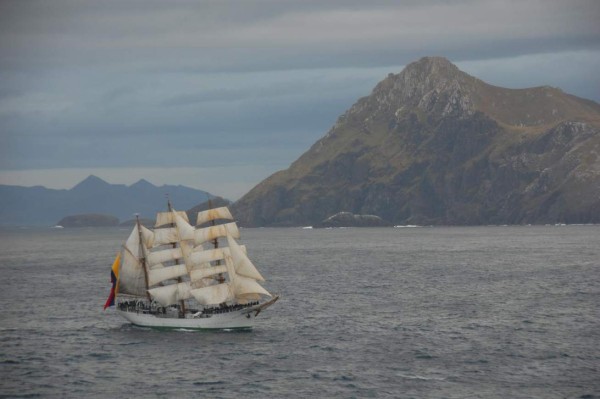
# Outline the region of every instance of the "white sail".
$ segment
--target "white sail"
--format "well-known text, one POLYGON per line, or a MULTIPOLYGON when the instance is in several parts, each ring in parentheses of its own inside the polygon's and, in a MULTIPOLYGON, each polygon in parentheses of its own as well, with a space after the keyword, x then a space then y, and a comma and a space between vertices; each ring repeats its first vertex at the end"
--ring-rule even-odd
POLYGON ((227 268, 224 264, 219 266, 212 266, 201 268, 197 268, 192 270, 189 274, 192 281, 196 281, 201 280, 207 277, 222 273, 227 273, 227 268))
MULTIPOLYGON (((146 248, 152 248, 154 244, 154 235, 153 231, 150 230, 142 225, 140 225, 142 236, 143 242, 146 248)), ((137 233, 137 229, 135 229, 136 231, 137 233)))
POLYGON ((165 267, 162 263, 158 263, 153 265, 148 266, 147 264, 147 266, 149 270, 153 270, 160 269, 165 267))
POLYGON ((190 256, 192 252, 193 248, 193 242, 189 241, 181 241, 180 243, 180 247, 182 251, 183 257, 183 262, 186 266, 188 271, 188 273, 192 270, 194 266, 190 259, 190 256))
POLYGON ((250 301, 257 301, 261 298, 259 294, 241 294, 236 296, 238 303, 243 304, 244 304, 250 301))
POLYGON ((260 281, 265 281, 264 279, 242 249, 240 245, 230 236, 228 234, 227 239, 231 255, 236 273, 242 276, 248 277, 260 281))
POLYGON ((150 267, 157 264, 165 262, 172 261, 182 258, 183 256, 181 248, 173 248, 169 249, 151 252, 147 252, 147 262, 150 267))
POLYGON ((176 228, 162 228, 154 230, 154 238, 153 247, 169 244, 175 243, 179 241, 179 237, 176 228))
POLYGON ((191 290, 191 293, 197 301, 201 304, 206 305, 210 305, 219 304, 233 299, 233 297, 230 285, 228 283, 224 283, 191 290))
POLYGON ((134 227, 124 244, 123 247, 129 250, 132 254, 137 255, 139 251, 139 235, 138 231, 137 226, 134 226, 134 227))
POLYGON ((210 209, 205 211, 199 212, 197 216, 197 220, 196 225, 201 225, 209 221, 220 219, 233 220, 233 217, 227 207, 220 207, 218 208, 210 209))
POLYGON ((128 238, 123 246, 122 257, 122 261, 120 267, 118 292, 124 294, 144 296, 146 293, 146 287, 144 271, 141 263, 139 259, 140 254, 139 233, 136 225, 134 227, 128 238))
POLYGON ((148 290, 148 292, 152 297, 154 299, 162 305, 167 306, 175 304, 181 300, 191 298, 190 287, 190 282, 183 282, 181 283, 175 284, 153 288, 148 290))
POLYGON ((252 278, 246 277, 237 273, 235 269, 233 258, 230 256, 226 256, 225 261, 233 293, 236 298, 247 299, 256 297, 256 295, 261 295, 272 296, 269 292, 264 289, 257 281, 252 278))
POLYGON ((179 214, 172 210, 173 214, 173 220, 175 221, 177 230, 179 234, 180 240, 194 240, 195 231, 194 227, 190 225, 186 218, 182 218, 179 214))
POLYGON ((151 286, 155 285, 163 281, 177 278, 182 276, 187 275, 188 271, 185 265, 181 264, 182 265, 176 265, 153 269, 148 271, 148 285, 151 286))
MULTIPOLYGON (((176 223, 174 221, 172 210, 167 212, 157 212, 155 227, 159 227, 168 224, 176 223)), ((177 211, 176 213, 182 218, 186 221, 189 222, 189 220, 186 212, 184 211, 177 211)))
POLYGON ((256 280, 239 275, 235 277, 232 283, 234 293, 236 297, 247 298, 248 295, 265 295, 270 297, 273 296, 256 281, 256 280))
POLYGON ((144 271, 141 263, 136 256, 131 253, 127 248, 124 248, 122 254, 122 261, 120 267, 117 292, 120 294, 125 294, 139 296, 146 296, 146 285, 144 271))
POLYGON ((234 222, 220 225, 212 226, 207 227, 195 230, 195 244, 198 245, 203 243, 214 239, 220 237, 225 237, 229 235, 235 238, 239 238, 240 236, 239 230, 237 224, 234 222))
POLYGON ((137 257, 141 257, 145 256, 146 250, 152 247, 154 243, 154 233, 142 225, 140 225, 140 231, 137 226, 135 224, 129 236, 124 245, 133 255, 137 257), (141 234, 144 248, 141 248, 139 239, 141 230, 141 234), (139 250, 143 249, 143 251, 139 250))
MULTIPOLYGON (((227 246, 222 248, 218 248, 205 250, 195 250, 191 253, 190 257, 191 261, 194 265, 198 265, 210 262, 224 259, 226 255, 230 255, 230 250, 227 246)), ((240 247, 244 254, 246 253, 246 248, 243 244, 240 247)))

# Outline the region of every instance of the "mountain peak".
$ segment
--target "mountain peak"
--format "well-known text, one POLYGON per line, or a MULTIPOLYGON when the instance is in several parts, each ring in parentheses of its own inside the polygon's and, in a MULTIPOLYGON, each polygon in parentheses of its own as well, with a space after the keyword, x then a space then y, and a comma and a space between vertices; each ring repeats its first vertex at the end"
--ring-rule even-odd
POLYGON ((474 112, 474 107, 472 95, 476 90, 477 79, 461 71, 445 57, 424 57, 409 64, 398 74, 390 74, 375 87, 369 99, 359 103, 349 111, 352 115, 367 109, 370 115, 393 112, 416 108, 428 113, 437 109, 437 114, 446 115, 457 113, 468 115, 474 112))
POLYGON ((81 182, 89 181, 87 182, 100 182, 109 184, 107 182, 95 175, 91 174, 81 182))
POLYGON ((396 75, 398 81, 407 87, 421 86, 425 89, 434 89, 441 90, 450 86, 456 87, 457 84, 464 83, 471 77, 465 73, 459 70, 459 68, 444 57, 423 57, 417 61, 408 64, 400 74, 396 75))
POLYGON ((457 67, 445 57, 432 56, 428 56, 420 59, 407 65, 406 69, 416 69, 426 71, 430 73, 441 73, 451 71, 458 71, 457 67))
POLYGON ((77 190, 84 189, 92 187, 101 187, 111 185, 102 179, 92 174, 77 184, 71 189, 73 190, 77 190))
POLYGON ((142 178, 135 183, 131 185, 130 184, 130 188, 155 188, 157 187, 148 181, 142 178))

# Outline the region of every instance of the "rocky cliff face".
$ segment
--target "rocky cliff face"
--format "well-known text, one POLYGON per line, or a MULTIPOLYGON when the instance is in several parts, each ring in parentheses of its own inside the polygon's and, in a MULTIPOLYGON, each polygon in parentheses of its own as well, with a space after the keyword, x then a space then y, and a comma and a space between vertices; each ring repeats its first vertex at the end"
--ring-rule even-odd
POLYGON ((427 57, 409 65, 400 74, 391 74, 376 86, 370 96, 359 99, 336 123, 330 131, 287 169, 276 173, 255 187, 234 205, 235 216, 246 226, 282 226, 315 224, 338 212, 376 215, 393 224, 470 224, 579 223, 600 222, 600 104, 563 93, 557 88, 543 87, 515 90, 492 86, 463 72, 445 58, 427 57))

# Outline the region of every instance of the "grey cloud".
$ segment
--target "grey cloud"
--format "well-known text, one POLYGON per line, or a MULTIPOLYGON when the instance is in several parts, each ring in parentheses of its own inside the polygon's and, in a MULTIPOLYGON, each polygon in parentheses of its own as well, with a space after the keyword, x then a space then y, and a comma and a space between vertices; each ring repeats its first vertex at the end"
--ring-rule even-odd
MULTIPOLYGON (((371 79, 341 80, 335 85, 310 86, 286 98, 269 96, 253 97, 254 87, 235 91, 234 97, 246 98, 240 102, 229 101, 224 104, 205 98, 208 108, 203 104, 199 107, 195 103, 183 110, 171 107, 149 107, 144 103, 127 102, 128 90, 124 88, 109 91, 101 96, 101 101, 111 98, 118 103, 119 112, 99 113, 98 109, 90 111, 85 109, 91 101, 52 122, 53 116, 44 118, 27 115, 12 123, 17 133, 10 136, 11 151, 7 151, 2 160, 2 167, 6 168, 75 166, 90 167, 102 165, 155 165, 157 161, 175 165, 201 165, 206 158, 192 155, 187 157, 178 152, 188 147, 207 148, 218 151, 239 147, 247 149, 267 149, 279 153, 283 150, 295 152, 309 147, 358 96, 365 95, 379 78, 386 75, 377 73, 371 79), (351 88, 349 96, 347 87, 351 88)), ((289 73, 290 82, 277 89, 281 94, 292 86, 299 88, 307 82, 293 83, 294 73, 289 73)), ((267 80, 257 83, 258 87, 270 85, 267 80)), ((0 122, 5 125, 8 119, 4 118, 0 122)), ((244 160, 249 157, 242 152, 244 160)))
POLYGON ((317 1, 105 1, 97 2, 4 0, 0 4, 0 169, 174 166, 199 167, 235 158, 237 165, 283 168, 329 129, 339 115, 389 72, 399 72, 402 65, 426 55, 444 55, 487 81, 513 87, 540 83, 561 86, 564 90, 599 100, 597 71, 600 67, 600 4, 596 1, 499 1, 317 1))
POLYGON ((189 60, 187 68, 197 68, 202 71, 234 68, 269 69, 273 63, 280 68, 291 68, 294 63, 303 67, 378 66, 408 62, 416 54, 444 54, 455 59, 461 52, 466 59, 487 58, 504 50, 503 55, 561 50, 574 44, 597 47, 600 40, 600 29, 597 23, 600 12, 600 3, 592 1, 486 1, 423 2, 398 3, 394 2, 280 2, 143 2, 17 2, 26 4, 20 8, 9 2, 17 11, 3 13, 22 23, 8 23, 1 29, 0 42, 9 63, 21 57, 28 63, 33 52, 44 56, 42 60, 59 65, 93 62, 98 58, 110 63, 115 56, 127 64, 128 55, 150 59, 148 67, 176 65, 181 55, 189 60), (156 59, 157 53, 177 55, 156 59), (385 54, 396 54, 393 60, 385 54))

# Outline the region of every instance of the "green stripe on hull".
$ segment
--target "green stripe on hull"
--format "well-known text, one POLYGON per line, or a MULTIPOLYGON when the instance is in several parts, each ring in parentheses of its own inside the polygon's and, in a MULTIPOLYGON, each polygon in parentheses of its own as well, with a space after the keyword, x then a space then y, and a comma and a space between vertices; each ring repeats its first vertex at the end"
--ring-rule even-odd
POLYGON ((183 327, 158 326, 147 326, 131 322, 131 324, 137 327, 146 328, 161 331, 186 330, 201 332, 220 331, 230 330, 241 331, 248 331, 252 330, 253 326, 245 327, 225 327, 205 328, 183 327))

